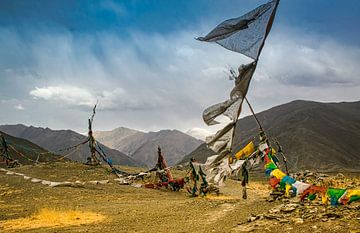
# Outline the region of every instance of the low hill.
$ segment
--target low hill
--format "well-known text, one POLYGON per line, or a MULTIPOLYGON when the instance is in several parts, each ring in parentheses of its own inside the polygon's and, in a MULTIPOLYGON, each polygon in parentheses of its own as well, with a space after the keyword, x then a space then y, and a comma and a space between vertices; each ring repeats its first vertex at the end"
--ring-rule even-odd
MULTIPOLYGON (((0 131, 0 133, 4 136, 5 140, 8 145, 8 150, 9 154, 12 159, 17 160, 22 164, 33 164, 36 162, 49 162, 54 161, 59 159, 60 157, 29 141, 28 140, 11 136, 5 133, 0 131)), ((0 146, 0 150, 2 150, 3 149, 1 143, 0 146)))
POLYGON ((146 133, 121 127, 111 131, 96 132, 97 138, 99 141, 108 146, 118 150, 128 155, 136 160, 144 162, 148 167, 152 167, 155 163, 157 158, 157 147, 161 146, 163 152, 169 166, 171 166, 179 162, 186 155, 192 151, 203 142, 177 130, 163 130, 156 132, 152 132, 146 133))
MULTIPOLYGON (((87 144, 81 145, 78 149, 71 151, 62 151, 61 149, 67 148, 80 143, 86 141, 86 136, 82 135, 71 130, 54 130, 47 128, 28 126, 20 124, 16 125, 1 125, 0 130, 10 135, 17 137, 26 139, 52 152, 57 153, 61 155, 68 155, 67 158, 77 161, 81 162, 85 162, 86 158, 90 156, 89 148, 87 144), (74 152, 70 154, 70 152, 74 152)), ((131 166, 143 166, 143 163, 137 161, 116 150, 112 149, 100 144, 105 152, 112 160, 114 164, 124 165, 131 166)))
MULTIPOLYGON (((302 170, 307 169, 321 171, 360 171, 360 132, 360 102, 324 103, 298 100, 272 108, 257 114, 259 119, 269 137, 279 140, 289 161, 291 170, 302 170)), ((238 149, 243 146, 258 134, 258 128, 252 116, 249 116, 239 120, 236 129, 234 142, 238 149)), ((200 161, 205 161, 207 157, 211 155, 211 151, 203 149, 206 145, 202 145, 183 159, 183 162, 187 162, 192 156, 200 161)))

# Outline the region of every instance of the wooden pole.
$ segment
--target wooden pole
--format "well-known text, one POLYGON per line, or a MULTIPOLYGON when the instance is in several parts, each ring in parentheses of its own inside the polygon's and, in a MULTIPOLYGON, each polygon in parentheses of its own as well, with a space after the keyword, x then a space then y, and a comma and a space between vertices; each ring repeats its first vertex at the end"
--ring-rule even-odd
MULTIPOLYGON (((101 162, 97 159, 96 154, 95 139, 93 135, 92 129, 92 125, 94 114, 95 116, 95 110, 94 113, 91 119, 88 119, 89 129, 88 133, 89 145, 91 156, 91 165, 99 165, 100 163, 101 162)), ((96 106, 97 105, 95 105, 94 110, 96 106)))
POLYGON ((264 130, 254 111, 247 98, 245 96, 244 98, 248 105, 250 110, 251 111, 254 118, 258 126, 260 131, 263 132, 264 132, 264 130))
POLYGON ((230 145, 231 145, 230 149, 230 153, 232 153, 233 143, 234 138, 236 129, 236 125, 241 112, 242 106, 242 104, 240 104, 235 120, 233 127, 233 129, 230 145))
POLYGON ((287 164, 287 159, 282 149, 282 147, 278 141, 276 139, 276 143, 278 147, 278 151, 282 156, 285 166, 287 176, 288 174, 289 176, 289 172, 287 164))

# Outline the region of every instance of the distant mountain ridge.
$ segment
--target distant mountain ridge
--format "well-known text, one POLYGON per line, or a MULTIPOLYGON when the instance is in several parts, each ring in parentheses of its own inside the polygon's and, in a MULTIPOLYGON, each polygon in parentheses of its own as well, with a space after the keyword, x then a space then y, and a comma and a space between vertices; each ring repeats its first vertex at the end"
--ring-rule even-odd
POLYGON ((93 133, 94 137, 98 139, 100 141, 105 141, 107 146, 111 148, 117 148, 123 139, 127 137, 136 134, 141 133, 143 132, 139 131, 123 127, 119 127, 109 131, 96 131, 93 133))
MULTIPOLYGON (((262 124, 267 134, 272 138, 276 138, 282 146, 289 161, 291 170, 302 170, 307 169, 321 171, 351 171, 360 172, 360 102, 324 103, 297 100, 289 103, 274 107, 268 110, 258 113, 257 116, 262 124)), ((258 128, 252 116, 248 116, 238 121, 234 140, 237 151, 254 137, 258 135, 258 128)), ((202 145, 184 158, 182 163, 186 162, 192 157, 204 162, 208 156, 214 154, 204 145, 202 145)))
MULTIPOLYGON (((69 147, 80 143, 85 141, 87 137, 71 130, 52 130, 48 128, 44 128, 31 126, 27 126, 20 124, 15 125, 1 125, 0 130, 10 135, 17 137, 26 139, 52 152, 57 153, 63 155, 68 153, 71 151, 58 151, 61 149, 69 147)), ((126 165, 131 166, 143 166, 144 164, 135 160, 116 150, 112 149, 100 144, 105 152, 111 159, 114 164, 126 165)), ((81 162, 85 162, 86 158, 90 156, 89 148, 87 144, 82 145, 71 154, 68 157, 69 159, 81 162)))
POLYGON ((149 168, 155 164, 157 156, 157 147, 161 146, 163 152, 169 166, 173 165, 177 163, 187 154, 204 142, 202 141, 190 136, 177 130, 163 130, 156 132, 151 132, 147 133, 133 130, 124 127, 120 127, 111 131, 103 131, 95 133, 97 140, 108 146, 118 150, 128 155, 136 160, 144 162, 149 168))

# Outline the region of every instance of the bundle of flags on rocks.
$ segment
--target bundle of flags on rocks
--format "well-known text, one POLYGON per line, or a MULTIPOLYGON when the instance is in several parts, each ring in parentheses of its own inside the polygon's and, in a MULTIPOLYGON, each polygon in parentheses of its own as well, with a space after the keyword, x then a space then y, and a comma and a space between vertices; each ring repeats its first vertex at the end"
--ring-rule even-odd
MULTIPOLYGON (((264 173, 269 179, 269 184, 271 188, 278 191, 282 191, 284 197, 289 198, 297 196, 303 201, 306 199, 310 200, 314 200, 317 196, 321 198, 323 204, 330 204, 334 206, 341 204, 349 204, 360 199, 360 189, 349 189, 320 186, 297 180, 285 172, 280 168, 279 161, 277 158, 277 153, 275 149, 271 147, 264 133, 261 131, 260 136, 259 144, 255 145, 253 141, 249 143, 242 149, 235 153, 235 157, 229 157, 224 159, 217 170, 218 173, 214 172, 215 177, 222 177, 222 175, 236 175, 235 171, 242 171, 241 175, 244 183, 248 183, 248 174, 244 174, 243 169, 237 170, 238 168, 237 163, 242 165, 251 158, 258 164, 262 160, 264 164, 264 173), (224 172, 225 169, 228 173, 224 172)), ((196 182, 191 192, 195 197, 198 190, 200 194, 206 195, 209 190, 209 187, 217 180, 211 172, 216 170, 212 167, 208 168, 208 161, 216 158, 214 156, 209 158, 205 164, 201 164, 193 161, 190 162, 191 171, 197 182, 201 181, 200 189, 196 187, 196 182)), ((253 162, 250 167, 255 164, 253 162)), ((224 184, 221 182, 220 186, 224 184)))
POLYGON ((276 157, 275 150, 270 147, 266 141, 262 141, 261 144, 262 151, 261 152, 264 159, 265 166, 264 164, 265 173, 269 178, 269 183, 273 189, 277 189, 284 190, 286 197, 299 196, 302 201, 306 198, 310 200, 314 200, 318 194, 319 196, 320 194, 323 204, 330 204, 334 206, 341 204, 348 204, 355 201, 360 200, 360 189, 344 189, 325 187, 313 185, 308 183, 296 180, 281 170, 275 161, 277 160, 276 157))

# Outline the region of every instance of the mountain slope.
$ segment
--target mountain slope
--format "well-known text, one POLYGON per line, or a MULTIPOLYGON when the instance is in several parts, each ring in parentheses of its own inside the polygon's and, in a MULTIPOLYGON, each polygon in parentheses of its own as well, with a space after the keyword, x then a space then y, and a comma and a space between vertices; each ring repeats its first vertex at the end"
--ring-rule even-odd
MULTIPOLYGON (((11 158, 17 160, 22 164, 32 164, 35 162, 33 161, 42 162, 47 162, 54 161, 60 158, 60 157, 31 142, 25 139, 14 137, 0 131, 0 132, 4 137, 8 145, 8 151, 11 158)), ((3 149, 1 143, 0 146, 0 150, 2 150, 3 149)))
POLYGON ((127 137, 141 132, 139 131, 123 127, 119 127, 110 131, 98 131, 94 132, 94 137, 101 142, 103 141, 106 142, 106 145, 111 148, 117 148, 123 139, 127 137))
MULTIPOLYGON (((326 103, 322 103, 307 101, 294 101, 289 103, 275 107, 260 113, 257 115, 266 132, 269 136, 278 140, 283 147, 290 164, 290 168, 293 170, 309 169, 321 171, 360 171, 360 134, 360 102, 326 103)), ((258 128, 252 116, 249 116, 239 120, 236 130, 234 142, 237 150, 258 134, 258 128)), ((202 150, 201 153, 191 154, 191 156, 203 161, 210 155, 209 151, 202 150)), ((183 159, 189 159, 188 156, 183 159)))
MULTIPOLYGON (((35 127, 18 124, 19 125, 4 125, 0 126, 0 130, 9 134, 13 136, 23 138, 28 140, 50 151, 63 155, 69 153, 69 151, 58 151, 61 149, 69 147, 80 143, 86 141, 86 136, 82 135, 70 130, 52 130, 48 128, 35 127)), ((138 162, 122 153, 116 150, 112 149, 100 144, 105 152, 112 160, 114 164, 118 164, 132 166, 142 166, 142 162, 138 162)), ((89 148, 87 144, 81 146, 71 154, 67 157, 70 159, 81 162, 85 162, 86 158, 90 156, 89 148)))
POLYGON ((167 161, 168 165, 173 165, 180 161, 184 156, 193 150, 203 142, 177 130, 163 130, 156 132, 152 132, 146 133, 138 131, 134 132, 132 131, 128 136, 116 138, 111 137, 118 137, 115 135, 124 135, 130 130, 122 127, 109 132, 101 132, 102 137, 97 140, 108 146, 112 146, 116 149, 130 156, 136 160, 144 162, 148 167, 152 167, 155 164, 157 156, 157 147, 160 145, 167 161), (114 133, 114 131, 120 131, 125 129, 125 133, 120 132, 114 133))

